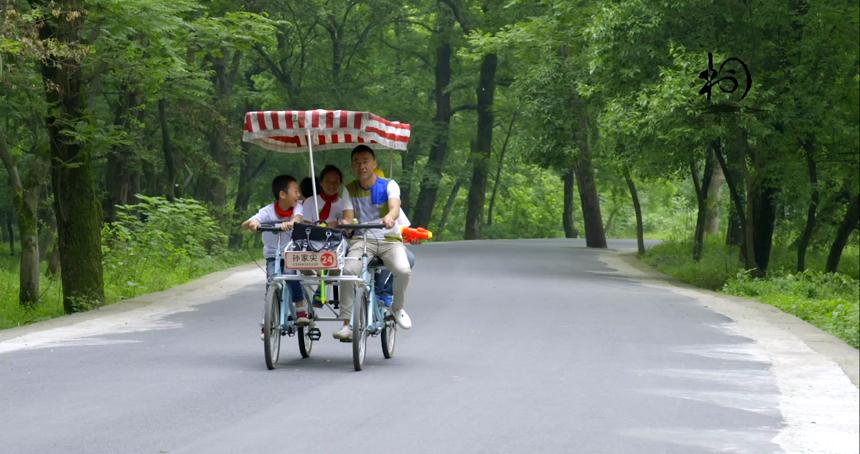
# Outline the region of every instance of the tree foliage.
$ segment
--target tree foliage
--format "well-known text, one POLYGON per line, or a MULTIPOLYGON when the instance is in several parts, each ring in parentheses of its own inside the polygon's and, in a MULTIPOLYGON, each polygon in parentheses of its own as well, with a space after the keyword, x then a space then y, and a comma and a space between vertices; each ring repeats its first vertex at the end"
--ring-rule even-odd
MULTIPOLYGON (((208 238, 204 249, 180 244, 152 229, 169 218, 202 215, 192 199, 202 201, 215 220, 206 232, 234 233, 235 224, 268 199, 267 180, 282 172, 302 177, 309 171, 304 157, 277 155, 240 144, 242 115, 245 110, 314 108, 366 110, 414 125, 410 149, 402 154, 380 153, 382 168, 400 182, 407 215, 441 231, 443 238, 550 236, 585 232, 589 246, 605 246, 605 235, 632 235, 637 226, 630 197, 641 200, 640 230, 691 236, 718 206, 729 232, 742 220, 746 267, 766 272, 773 243, 798 250, 798 268, 805 268, 805 250, 840 249, 856 237, 852 205, 860 192, 860 118, 858 4, 844 0, 777 2, 750 1, 556 0, 529 1, 419 0, 405 3, 388 0, 307 1, 89 0, 74 2, 0 0, 0 146, 4 151, 0 219, 16 219, 15 235, 44 242, 20 262, 23 270, 52 247, 69 220, 57 213, 68 193, 83 194, 48 181, 48 165, 55 164, 54 177, 73 169, 89 171, 93 210, 86 231, 108 235, 107 246, 131 251, 150 242, 164 246, 165 253, 212 254, 223 246, 225 235, 208 238), (717 65, 731 57, 741 58, 752 72, 753 87, 744 99, 713 86, 711 101, 699 94, 709 51, 717 65), (61 61, 81 82, 65 94, 43 71, 61 61), (730 190, 710 193, 704 182, 724 173, 730 190), (50 150, 61 144, 79 151, 51 159, 50 150), (73 115, 59 116, 68 106, 64 99, 80 100, 73 115), (68 33, 45 33, 69 25, 68 33)), ((333 151, 318 158, 348 171, 348 159, 333 151)), ((241 246, 243 239, 234 234, 230 245, 241 246)))

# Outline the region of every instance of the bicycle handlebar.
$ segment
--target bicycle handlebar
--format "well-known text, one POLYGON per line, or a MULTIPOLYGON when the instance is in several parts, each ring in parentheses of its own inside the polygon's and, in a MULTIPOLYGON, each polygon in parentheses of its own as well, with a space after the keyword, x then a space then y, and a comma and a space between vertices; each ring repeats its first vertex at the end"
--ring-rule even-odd
MULTIPOLYGON (((327 228, 347 230, 352 229, 383 229, 387 227, 381 223, 364 223, 362 224, 343 224, 330 227, 325 227, 327 228)), ((256 231, 259 233, 266 232, 279 233, 284 231, 277 222, 276 224, 261 224, 256 231)), ((303 226, 309 226, 314 224, 299 223, 294 225, 293 229, 301 228, 303 226)))
POLYGON ((261 233, 264 232, 269 232, 276 233, 283 232, 283 230, 280 226, 280 224, 261 224, 256 231, 261 233))
MULTIPOLYGON (((366 223, 362 224, 344 224, 325 228, 340 229, 346 230, 351 229, 382 229, 386 228, 384 224, 380 223, 366 223)), ((259 232, 269 232, 276 233, 283 232, 279 224, 261 224, 256 231, 259 232)), ((305 226, 309 226, 314 224, 299 223, 294 225, 293 230, 305 226)))
POLYGON ((382 229, 387 227, 381 223, 366 223, 364 224, 346 224, 338 225, 331 228, 339 229, 382 229))

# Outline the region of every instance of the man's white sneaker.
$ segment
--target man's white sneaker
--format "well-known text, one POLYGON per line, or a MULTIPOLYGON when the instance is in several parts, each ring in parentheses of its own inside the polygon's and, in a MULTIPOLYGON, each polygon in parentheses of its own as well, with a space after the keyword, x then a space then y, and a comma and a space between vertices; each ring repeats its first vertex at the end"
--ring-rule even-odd
POLYGON ((333 337, 343 342, 348 342, 352 340, 352 330, 349 325, 345 325, 338 331, 333 333, 333 337))
POLYGON ((410 317, 403 308, 394 313, 394 317, 397 324, 400 328, 407 330, 412 327, 412 322, 410 317))

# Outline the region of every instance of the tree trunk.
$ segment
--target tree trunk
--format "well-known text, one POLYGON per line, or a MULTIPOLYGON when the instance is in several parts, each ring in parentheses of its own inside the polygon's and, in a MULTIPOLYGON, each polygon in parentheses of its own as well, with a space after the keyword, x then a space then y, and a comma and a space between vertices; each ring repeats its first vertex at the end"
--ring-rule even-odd
POLYGON ((728 223, 726 233, 726 239, 725 244, 731 246, 741 246, 743 241, 743 232, 739 217, 734 203, 730 203, 729 210, 728 223))
POLYGON ((566 238, 578 238, 579 233, 575 226, 573 214, 574 212, 574 186, 575 178, 573 169, 567 169, 563 175, 564 187, 563 227, 564 229, 566 238))
POLYGON ((503 144, 499 157, 489 205, 486 225, 491 227, 493 220, 493 216, 496 198, 504 164, 504 160, 509 140, 516 117, 516 111, 512 116, 503 144))
POLYGON ((610 212, 607 220, 603 227, 604 232, 609 232, 618 213, 621 210, 622 206, 618 204, 614 204, 612 209, 610 212))
POLYGON ((449 87, 452 73, 451 62, 452 54, 451 35, 454 24, 454 20, 449 8, 439 5, 437 18, 436 37, 436 58, 434 92, 436 111, 433 121, 433 137, 427 163, 422 172, 420 188, 414 211, 414 224, 428 227, 438 195, 438 188, 442 175, 442 170, 449 150, 450 120, 452 115, 451 98, 449 87))
POLYGON ((106 219, 111 220, 115 219, 118 204, 119 205, 125 205, 129 203, 130 197, 134 193, 131 189, 132 175, 130 169, 130 158, 126 155, 126 151, 118 148, 108 152, 106 162, 106 169, 104 175, 105 193, 105 198, 103 202, 103 211, 106 219))
POLYGON ((580 159, 578 163, 574 166, 579 187, 580 197, 586 240, 586 246, 594 248, 606 248, 607 244, 600 211, 599 198, 593 176, 590 159, 586 160, 580 159))
POLYGON ((760 149, 750 148, 746 141, 746 134, 742 132, 740 139, 743 146, 747 149, 753 166, 753 173, 748 180, 747 227, 746 225, 747 255, 751 248, 755 267, 750 267, 753 276, 763 277, 767 273, 772 245, 772 241, 776 218, 776 204, 775 197, 778 191, 770 177, 770 173, 766 168, 766 161, 769 157, 760 149))
POLYGON ((718 234, 720 229, 721 209, 720 203, 722 190, 725 182, 723 174, 716 163, 712 165, 710 184, 708 189, 707 210, 707 214, 705 222, 705 232, 708 236, 718 234))
POLYGON ((746 208, 744 202, 742 189, 746 176, 745 151, 741 146, 730 146, 728 152, 732 163, 731 170, 726 158, 722 152, 722 145, 720 139, 715 139, 712 143, 713 149, 724 175, 731 197, 732 202, 739 226, 739 231, 742 235, 741 253, 745 268, 749 270, 756 269, 755 257, 752 252, 752 235, 747 235, 751 231, 747 222, 746 208))
POLYGON ((31 306, 37 303, 39 298, 40 270, 40 259, 38 233, 38 208, 41 196, 40 190, 41 182, 45 175, 42 168, 41 162, 32 162, 25 184, 23 196, 20 201, 21 206, 19 210, 18 221, 21 245, 19 303, 23 306, 31 306))
POLYGON ((213 126, 207 133, 208 144, 210 152, 215 162, 215 175, 200 176, 205 186, 198 188, 203 192, 205 200, 213 204, 219 211, 225 207, 227 202, 227 183, 226 176, 229 164, 228 159, 228 152, 226 141, 226 137, 223 128, 219 126, 213 126))
POLYGON ((232 93, 232 87, 237 77, 241 56, 240 51, 234 51, 231 57, 224 55, 211 58, 213 73, 213 82, 215 93, 213 106, 218 115, 210 121, 210 127, 206 133, 209 150, 215 164, 215 171, 206 176, 200 178, 203 186, 197 187, 203 194, 205 200, 211 202, 216 208, 216 212, 223 210, 227 204, 227 180, 226 176, 230 174, 230 151, 227 138, 227 130, 224 125, 224 118, 230 116, 232 111, 229 99, 232 93))
POLYGON ((5 228, 9 245, 10 252, 10 256, 16 256, 15 247, 15 238, 13 225, 14 221, 13 216, 11 213, 6 216, 5 228))
POLYGON ((162 138, 162 148, 166 171, 165 194, 168 200, 173 201, 176 197, 176 178, 177 173, 173 150, 173 146, 170 137, 169 125, 166 110, 166 100, 162 97, 158 102, 158 106, 159 120, 162 138))
POLYGON ((446 201, 443 211, 442 217, 440 221, 439 230, 443 231, 448 222, 449 216, 457 195, 462 185, 462 179, 457 179, 446 201))
POLYGON ((695 157, 690 156, 690 166, 697 199, 697 219, 694 236, 693 251, 693 261, 700 261, 703 253, 705 232, 708 215, 708 204, 710 184, 714 168, 714 162, 713 153, 710 145, 706 148, 705 166, 704 173, 701 181, 699 180, 695 157))
POLYGON ((164 194, 164 183, 162 180, 162 173, 155 162, 148 160, 140 160, 141 167, 139 172, 136 173, 137 179, 136 186, 138 191, 134 194, 164 194))
MULTIPOLYGON (((136 153, 129 151, 125 146, 114 146, 107 155, 106 171, 104 175, 105 181, 106 197, 103 207, 106 218, 110 220, 114 220, 116 213, 116 206, 134 203, 134 195, 140 192, 139 180, 140 168, 139 158, 136 153)), ((139 107, 142 102, 138 93, 126 85, 122 86, 122 92, 114 113, 114 124, 118 129, 129 130, 130 120, 130 112, 139 107)))
POLYGON ((587 115, 583 103, 577 102, 580 107, 579 118, 579 127, 575 134, 574 140, 579 149, 574 162, 574 170, 579 188, 583 219, 585 229, 586 245, 593 248, 607 248, 607 243, 600 210, 599 197, 594 179, 594 172, 592 166, 590 150, 590 128, 587 115))
POLYGON ((414 139, 407 150, 402 151, 401 158, 401 177, 398 181, 401 189, 401 208, 408 212, 414 213, 412 202, 412 195, 413 183, 416 173, 414 166, 416 160, 420 153, 420 141, 416 139, 414 139))
POLYGON ((42 218, 48 225, 42 229, 39 243, 40 249, 41 260, 47 261, 47 276, 54 278, 60 275, 60 261, 57 231, 56 218, 52 212, 47 216, 42 216, 42 218))
MULTIPOLYGON (((262 46, 258 45, 254 48, 277 81, 286 92, 286 103, 296 110, 306 110, 307 106, 300 99, 301 91, 299 85, 302 76, 298 73, 298 82, 294 80, 292 67, 288 58, 282 56, 292 52, 293 37, 296 35, 291 30, 284 28, 275 33, 277 45, 273 56, 265 52, 262 46)), ((305 40, 299 36, 299 46, 300 60, 303 61, 306 54, 305 40)), ((263 13, 262 8, 251 6, 253 4, 246 4, 251 11, 259 14, 263 13)), ((300 64, 298 69, 301 70, 304 65, 300 64)))
POLYGON ((853 230, 858 228, 858 220, 860 220, 860 195, 855 195, 851 200, 845 215, 837 231, 836 237, 830 249, 826 266, 826 271, 833 273, 837 272, 843 250, 853 230))
POLYGON ((816 222, 813 230, 812 237, 815 238, 823 228, 829 228, 838 229, 838 226, 842 220, 845 205, 850 201, 851 193, 848 186, 844 186, 837 191, 829 192, 820 202, 816 214, 816 222))
MULTIPOLYGON (((236 197, 234 204, 234 212, 238 217, 243 219, 248 208, 249 203, 253 188, 252 182, 264 167, 267 161, 267 157, 265 155, 258 163, 254 164, 250 144, 246 142, 242 142, 241 147, 243 155, 240 167, 236 197)), ((241 243, 244 236, 238 231, 234 231, 230 236, 229 245, 232 249, 238 247, 241 243)))
POLYGON ((477 138, 471 154, 471 160, 473 168, 469 190, 464 239, 480 239, 486 193, 488 164, 492 146, 492 137, 494 122, 493 106, 496 82, 495 77, 498 59, 496 53, 485 54, 482 60, 477 91, 477 138))
MULTIPOLYGON (((744 250, 744 242, 743 201, 745 197, 745 193, 743 189, 745 185, 744 177, 745 173, 741 168, 744 158, 736 147, 730 147, 725 156, 723 156, 721 139, 715 139, 711 145, 720 167, 722 177, 729 189, 730 198, 728 223, 726 235, 726 244, 739 246, 744 250)), ((746 261, 745 254, 742 250, 742 260, 746 261)))
POLYGON ((816 222, 816 215, 820 198, 820 193, 818 187, 817 171, 814 153, 814 143, 810 140, 806 140, 802 142, 805 153, 808 175, 812 190, 811 197, 807 213, 806 223, 802 234, 798 242, 797 259, 797 271, 802 273, 806 268, 806 253, 812 237, 816 222))
POLYGON ((38 233, 38 210, 40 199, 40 190, 41 182, 44 177, 43 161, 37 157, 32 160, 25 181, 22 182, 18 168, 14 158, 9 151, 4 137, 0 136, 0 158, 6 168, 20 235, 21 250, 19 272, 19 305, 27 307, 31 307, 37 303, 39 296, 40 264, 38 233))
POLYGON ((342 87, 341 86, 341 72, 343 57, 343 44, 341 38, 341 29, 332 23, 332 27, 329 27, 329 32, 332 48, 332 59, 331 70, 332 84, 331 86, 334 90, 337 100, 340 101, 342 87))
MULTIPOLYGON (((89 150, 81 146, 71 128, 82 119, 81 66, 66 54, 48 56, 42 63, 42 76, 44 80, 46 97, 51 107, 46 123, 50 141, 51 157, 51 176, 54 195, 54 207, 58 227, 60 256, 62 264, 62 280, 64 309, 68 313, 80 311, 102 304, 104 300, 101 243, 101 229, 102 217, 96 197, 89 150)), ((47 15, 40 30, 40 38, 44 40, 57 39, 61 45, 79 46, 79 33, 84 17, 80 1, 67 1, 65 13, 58 18, 47 15), (80 14, 69 14, 70 10, 80 14)))
POLYGON ((643 222, 641 208, 635 183, 630 174, 629 170, 625 165, 623 172, 632 200, 636 218, 637 246, 639 255, 645 255, 644 234, 643 222))
POLYGON ((254 186, 251 184, 265 167, 267 163, 268 155, 264 155, 258 162, 254 163, 254 154, 248 142, 242 142, 241 147, 243 154, 243 158, 240 165, 240 171, 236 197, 233 210, 237 213, 244 214, 248 209, 250 200, 254 186))
POLYGON ((753 248, 759 275, 765 275, 768 269, 776 218, 776 208, 775 197, 778 191, 766 181, 762 181, 759 186, 751 190, 749 208, 752 214, 748 218, 752 218, 753 232, 753 248))

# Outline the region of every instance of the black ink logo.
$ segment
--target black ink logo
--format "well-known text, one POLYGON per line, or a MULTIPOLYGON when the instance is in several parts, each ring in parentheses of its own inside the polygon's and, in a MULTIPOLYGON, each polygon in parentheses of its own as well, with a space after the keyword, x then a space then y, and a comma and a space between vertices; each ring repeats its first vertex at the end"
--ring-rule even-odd
POLYGON ((752 78, 749 69, 745 63, 739 59, 734 57, 728 58, 720 64, 719 70, 714 70, 713 56, 711 52, 708 52, 708 69, 700 72, 698 78, 706 81, 705 85, 698 92, 699 95, 706 95, 708 100, 710 100, 712 87, 718 86, 723 93, 733 93, 738 90, 740 84, 736 76, 737 72, 735 68, 728 68, 724 70, 725 66, 731 62, 736 62, 743 68, 746 77, 745 90, 739 100, 744 99, 750 90, 752 83, 752 78), (729 88, 724 87, 723 82, 732 84, 729 88))

